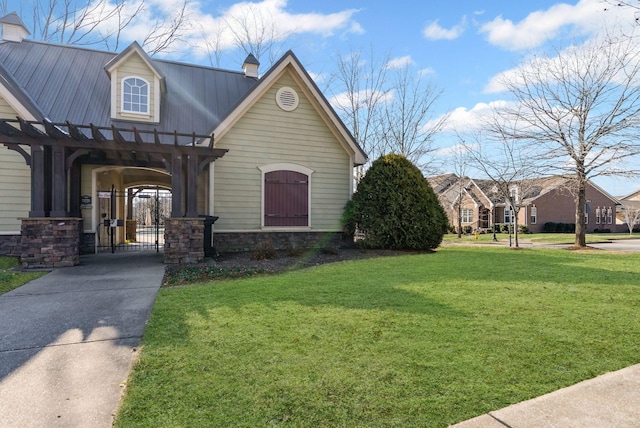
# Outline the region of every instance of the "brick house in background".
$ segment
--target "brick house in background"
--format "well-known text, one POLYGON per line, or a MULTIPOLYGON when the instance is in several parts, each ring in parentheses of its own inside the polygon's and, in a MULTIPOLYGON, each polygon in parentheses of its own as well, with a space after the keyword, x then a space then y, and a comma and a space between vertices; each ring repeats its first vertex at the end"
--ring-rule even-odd
MULTIPOLYGON (((514 213, 499 194, 497 185, 494 181, 460 177, 453 173, 427 178, 447 213, 451 226, 458 227, 458 201, 460 201, 460 211, 462 219, 462 227, 468 230, 488 230, 495 224, 512 223, 514 213)), ((514 185, 514 191, 519 201, 518 224, 527 227, 531 233, 543 232, 546 223, 556 223, 575 224, 575 203, 571 177, 557 175, 521 181, 514 185)), ((585 220, 588 233, 600 229, 607 229, 613 232, 624 230, 620 224, 616 224, 616 207, 621 204, 617 199, 590 181, 585 194, 588 202, 585 220)))

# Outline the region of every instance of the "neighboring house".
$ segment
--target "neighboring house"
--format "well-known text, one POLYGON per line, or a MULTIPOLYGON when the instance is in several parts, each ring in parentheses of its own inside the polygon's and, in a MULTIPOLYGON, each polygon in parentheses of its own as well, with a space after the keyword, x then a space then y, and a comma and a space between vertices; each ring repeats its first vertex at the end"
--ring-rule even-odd
MULTIPOLYGON (((250 250, 266 241, 276 247, 308 246, 321 237, 339 234, 342 210, 353 193, 353 167, 366 162, 366 156, 292 51, 288 52, 260 77, 256 59, 250 54, 239 72, 150 58, 135 41, 120 54, 26 40, 28 33, 20 18, 14 13, 0 19, 4 36, 0 44, 0 178, 0 253, 25 253, 25 218, 47 219, 60 218, 80 219, 81 244, 86 252, 94 252, 99 241, 112 237, 117 243, 125 241, 125 199, 115 198, 133 188, 160 188, 172 192, 171 219, 189 219, 207 215, 219 217, 214 226, 214 242, 218 250, 250 250), (104 219, 115 221, 110 229, 104 219)), ((173 221, 167 230, 181 223, 173 221)))
POLYGON ((618 225, 620 231, 629 232, 629 227, 628 222, 631 223, 631 229, 637 231, 640 227, 640 189, 630 194, 617 198, 620 202, 616 214, 616 222, 618 225))
MULTIPOLYGON (((458 177, 454 173, 427 178, 447 213, 451 226, 458 227, 458 212, 461 212, 462 228, 488 230, 495 224, 510 223, 515 221, 514 212, 498 191, 498 184, 491 180, 482 180, 465 177, 458 177)), ((554 223, 575 224, 575 202, 571 177, 559 176, 550 176, 535 179, 523 180, 514 184, 512 190, 515 194, 519 205, 518 216, 518 224, 526 227, 533 233, 543 232, 546 223, 554 223)), ((621 229, 616 223, 615 219, 618 200, 590 181, 586 193, 588 203, 585 218, 587 231, 592 232, 598 229, 608 229, 613 232, 621 229)))

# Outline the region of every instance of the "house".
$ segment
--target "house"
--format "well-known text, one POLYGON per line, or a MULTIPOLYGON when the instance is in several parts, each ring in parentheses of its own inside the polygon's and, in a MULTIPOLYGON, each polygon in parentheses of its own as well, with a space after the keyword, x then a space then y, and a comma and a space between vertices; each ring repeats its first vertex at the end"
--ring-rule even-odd
POLYGON ((629 232, 629 223, 631 226, 631 231, 637 231, 640 227, 640 190, 637 190, 625 196, 618 197, 620 204, 618 207, 616 214, 616 224, 617 222, 619 232, 629 232))
POLYGON ((353 191, 353 168, 366 162, 366 156, 292 51, 287 52, 261 76, 258 61, 250 54, 239 72, 150 58, 136 42, 118 53, 27 40, 28 31, 14 12, 0 19, 3 37, 0 46, 0 253, 20 255, 24 264, 43 266, 77 264, 79 252, 97 252, 107 240, 111 249, 135 239, 137 226, 148 221, 132 218, 136 197, 168 196, 168 202, 152 216, 148 212, 139 219, 161 217, 163 230, 155 245, 164 241, 165 263, 200 261, 203 257, 204 235, 213 220, 213 242, 218 251, 250 250, 265 242, 277 248, 308 245, 339 235, 341 214, 353 191))
MULTIPOLYGON (((498 183, 492 180, 473 179, 468 177, 459 177, 453 173, 427 178, 446 211, 451 225, 457 228, 459 211, 462 227, 468 231, 475 230, 489 230, 496 224, 506 224, 515 222, 514 211, 499 190, 498 183)), ((524 180, 513 183, 510 190, 518 202, 518 224, 526 227, 532 234, 547 231, 552 223, 558 224, 575 225, 575 203, 571 177, 556 175, 524 180)), ((587 204, 585 218, 587 231, 604 230, 617 231, 621 228, 615 222, 616 208, 619 204, 618 200, 590 181, 586 189, 587 204)))

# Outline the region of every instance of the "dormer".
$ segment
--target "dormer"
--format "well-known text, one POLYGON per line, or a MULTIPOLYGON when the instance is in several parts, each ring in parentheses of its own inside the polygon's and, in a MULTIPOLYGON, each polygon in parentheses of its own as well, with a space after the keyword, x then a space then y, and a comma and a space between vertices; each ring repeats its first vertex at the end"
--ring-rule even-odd
POLYGON ((0 24, 2 24, 2 40, 5 41, 20 42, 26 38, 30 33, 21 19, 16 12, 11 12, 11 13, 1 18, 0 19, 0 24))
POLYGON ((137 42, 133 42, 132 44, 106 64, 104 68, 111 80, 111 119, 158 123, 160 120, 161 93, 165 90, 165 80, 151 59, 143 50, 137 42))

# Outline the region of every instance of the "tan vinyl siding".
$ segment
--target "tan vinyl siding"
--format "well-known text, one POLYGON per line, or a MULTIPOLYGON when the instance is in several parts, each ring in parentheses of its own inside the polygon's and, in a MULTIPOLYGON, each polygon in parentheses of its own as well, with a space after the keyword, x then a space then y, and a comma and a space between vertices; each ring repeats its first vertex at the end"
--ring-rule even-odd
POLYGON ((129 120, 153 122, 157 122, 157 119, 153 117, 154 113, 155 98, 156 94, 154 90, 155 85, 159 84, 153 72, 141 58, 137 55, 131 55, 127 60, 118 67, 117 71, 116 94, 116 110, 118 119, 129 120), (130 113, 122 113, 122 80, 132 76, 144 78, 149 84, 149 115, 130 113))
MULTIPOLYGON (((0 145, 0 234, 5 233, 20 233, 21 223, 17 218, 27 217, 30 209, 31 181, 30 169, 21 155, 15 151, 7 149, 4 145, 0 145)), ((0 98, 0 117, 7 118, 14 118, 18 115, 13 108, 2 98, 0 98)))
POLYGON ((229 152, 215 164, 214 192, 215 215, 221 217, 215 224, 217 230, 259 230, 261 225, 262 174, 258 167, 276 163, 293 163, 312 169, 310 194, 311 193, 310 220, 312 230, 340 230, 339 220, 350 193, 351 168, 349 155, 331 132, 290 74, 285 73, 252 107, 216 145, 221 148, 228 148, 229 152), (287 112, 280 109, 275 102, 276 91, 283 86, 294 88, 299 96, 299 106, 293 111, 287 112))

